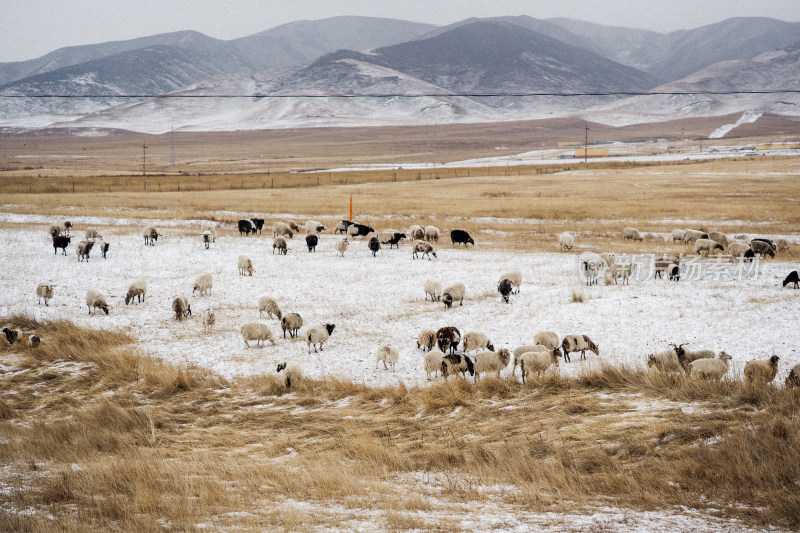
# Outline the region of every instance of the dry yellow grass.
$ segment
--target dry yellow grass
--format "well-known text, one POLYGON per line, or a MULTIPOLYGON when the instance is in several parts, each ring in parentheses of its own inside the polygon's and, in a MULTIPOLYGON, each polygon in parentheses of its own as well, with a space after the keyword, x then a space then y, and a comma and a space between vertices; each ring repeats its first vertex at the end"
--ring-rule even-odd
POLYGON ((800 392, 772 387, 751 387, 739 382, 707 383, 611 367, 572 380, 549 376, 525 385, 489 378, 476 385, 457 379, 422 389, 397 386, 376 389, 339 380, 307 381, 288 394, 273 375, 228 382, 200 369, 178 368, 137 355, 127 336, 86 331, 64 322, 37 322, 16 315, 6 321, 46 338, 39 350, 4 345, 0 429, 3 489, 0 493, 0 529, 19 531, 191 531, 203 529, 298 530, 369 524, 371 528, 465 530, 462 520, 480 519, 475 504, 501 505, 506 512, 587 512, 600 505, 636 510, 674 510, 677 505, 758 526, 800 527, 799 419, 800 392))

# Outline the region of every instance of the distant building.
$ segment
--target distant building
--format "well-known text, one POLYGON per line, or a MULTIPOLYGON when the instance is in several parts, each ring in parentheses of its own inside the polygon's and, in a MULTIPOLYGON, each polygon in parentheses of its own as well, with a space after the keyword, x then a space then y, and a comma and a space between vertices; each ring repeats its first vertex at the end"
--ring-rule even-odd
POLYGON ((795 150, 800 149, 800 144, 765 144, 763 145, 758 145, 754 148, 757 150, 795 150))

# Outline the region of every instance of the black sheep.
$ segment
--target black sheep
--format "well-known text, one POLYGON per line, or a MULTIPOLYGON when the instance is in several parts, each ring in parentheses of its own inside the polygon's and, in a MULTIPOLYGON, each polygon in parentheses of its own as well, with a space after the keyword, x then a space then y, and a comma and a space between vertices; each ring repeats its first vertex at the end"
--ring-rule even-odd
POLYGON ((390 245, 390 250, 393 246, 397 246, 399 250, 399 241, 404 240, 408 237, 403 233, 397 232, 388 240, 388 244, 390 245))
POLYGON ((455 352, 461 339, 460 331, 455 327, 447 326, 439 329, 436 334, 437 344, 439 348, 442 352, 446 352, 449 348, 451 353, 455 352))
POLYGON ((307 235, 305 239, 309 252, 315 251, 315 248, 318 243, 318 237, 319 236, 311 234, 313 235, 307 235))
POLYGON ((243 219, 238 221, 238 228, 240 235, 245 234, 243 235, 248 235, 252 232, 254 232, 252 224, 250 220, 243 219))
POLYGON ((251 218, 250 220, 255 228, 251 230, 254 234, 257 230, 259 234, 260 234, 265 222, 265 220, 261 218, 251 218))
POLYGON ((513 286, 510 280, 504 279, 499 282, 498 289, 500 293, 504 302, 509 304, 509 296, 513 290, 513 286))
POLYGON ((792 288, 796 289, 800 288, 800 276, 798 275, 798 271, 793 271, 783 280, 783 287, 784 287, 791 283, 794 284, 792 288))
POLYGON ((54 254, 57 254, 57 249, 62 247, 63 255, 67 255, 66 249, 71 240, 71 237, 61 236, 54 236, 53 239, 54 254))
POLYGON ((465 248, 467 244, 471 244, 474 246, 475 242, 465 230, 456 229, 451 231, 451 240, 453 245, 460 244, 464 243, 465 248))
POLYGON ((368 242, 368 246, 372 253, 373 257, 376 257, 376 253, 380 250, 381 245, 379 240, 378 238, 373 236, 368 242))

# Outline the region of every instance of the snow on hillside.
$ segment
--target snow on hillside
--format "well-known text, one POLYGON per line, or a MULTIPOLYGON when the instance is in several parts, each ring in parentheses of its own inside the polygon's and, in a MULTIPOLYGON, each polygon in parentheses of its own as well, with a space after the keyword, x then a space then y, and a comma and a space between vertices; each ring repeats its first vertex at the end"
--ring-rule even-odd
POLYGON ((454 325, 463 332, 484 330, 497 347, 511 348, 530 341, 537 330, 587 334, 600 346, 600 358, 590 353, 585 363, 575 354, 571 363, 561 363, 560 373, 574 375, 601 362, 642 366, 647 354, 666 347, 668 342, 690 342, 692 348, 724 349, 734 356, 733 372, 740 375, 745 360, 778 354, 782 358, 778 380, 782 382, 790 366, 800 361, 800 333, 795 324, 800 291, 781 288, 781 280, 795 266, 779 261, 766 261, 746 280, 727 279, 727 274, 672 282, 647 276, 626 286, 583 286, 577 275, 578 254, 516 252, 496 249, 489 230, 476 235, 477 246, 463 249, 441 242, 437 260, 412 260, 408 243, 397 250, 382 249, 374 259, 362 240, 354 241, 343 258, 332 249, 337 236, 324 234, 315 254, 306 251, 303 234, 292 239, 288 256, 272 255, 271 236, 243 237, 225 230, 208 251, 199 238, 200 221, 176 221, 162 226, 164 235, 154 247, 144 246, 138 227, 125 220, 84 218, 75 234, 81 239, 84 224, 98 227, 111 245, 107 260, 93 254, 89 263, 79 263, 72 244, 66 257, 54 254, 43 216, 1 215, 6 224, 0 262, 11 267, 0 272, 1 314, 26 313, 40 319, 67 318, 90 328, 124 330, 137 338, 137 349, 180 365, 200 365, 228 377, 274 372, 277 363, 291 358, 299 362, 307 374, 317 378, 334 375, 375 386, 402 381, 410 385, 427 384, 415 338, 421 329, 454 325), (262 294, 276 297, 284 313, 299 312, 307 326, 331 322, 337 326, 321 353, 309 353, 304 340, 283 339, 278 320, 260 319, 255 304, 262 294), (430 277, 443 283, 462 282, 468 287, 464 305, 451 308, 424 299, 423 283, 430 277), (275 346, 245 348, 238 329, 251 320, 268 323, 277 338, 275 346), (521 292, 505 305, 495 288, 500 273, 520 269, 524 279, 521 292), (389 341, 401 350, 396 372, 375 368, 375 349, 389 341), (89 315, 83 298, 88 289, 102 290, 112 306, 110 315, 89 315), (142 276, 148 280, 146 302, 127 306, 122 299, 131 280, 142 276), (194 316, 180 323, 174 319, 170 301, 180 294, 189 298, 194 316), (36 305, 35 284, 49 280, 57 285, 50 306, 36 305), (215 283, 209 296, 192 295, 193 280, 203 272, 211 272, 215 283), (209 306, 217 311, 217 325, 211 334, 203 334, 199 316, 209 306), (257 271, 253 277, 238 276, 237 256, 251 256, 257 271), (585 295, 584 303, 572 303, 573 292, 585 295))

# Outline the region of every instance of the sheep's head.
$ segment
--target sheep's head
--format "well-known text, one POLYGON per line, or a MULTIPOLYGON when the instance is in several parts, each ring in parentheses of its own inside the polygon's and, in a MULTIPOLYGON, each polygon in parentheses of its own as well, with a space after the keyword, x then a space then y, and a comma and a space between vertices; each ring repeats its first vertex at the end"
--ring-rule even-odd
POLYGON ((279 363, 277 366, 276 372, 280 372, 284 370, 286 368, 287 364, 286 362, 282 362, 284 363, 279 363))
POLYGON ((100 309, 102 309, 107 316, 109 313, 109 308, 106 304, 106 306, 101 306, 100 309))
POLYGON ((728 361, 732 360, 732 356, 727 353, 728 352, 721 351, 720 353, 719 351, 718 357, 719 359, 724 361, 728 361))
POLYGON ((448 293, 444 293, 441 298, 441 299, 444 304, 448 308, 452 306, 453 300, 452 296, 448 293))
POLYGON ((467 356, 463 356, 467 367, 467 370, 471 376, 474 376, 474 364, 471 358, 467 356))
POLYGON ((486 348, 490 351, 494 351, 494 345, 489 341, 487 344, 486 348))
POLYGON ((335 326, 335 324, 331 324, 329 323, 324 326, 327 331, 327 332, 330 336, 334 330, 335 326))
POLYGON ((649 368, 656 364, 656 362, 654 354, 650 354, 648 355, 647 364, 648 368, 649 368))
POLYGON ((507 365, 510 360, 510 353, 508 349, 504 348, 498 350, 497 353, 501 361, 504 365, 507 365))
POLYGON ((780 358, 776 355, 772 355, 769 361, 772 366, 777 366, 779 359, 780 358))
POLYGON ((467 239, 467 243, 473 244, 474 245, 475 243, 473 239, 474 238, 468 237, 467 239))

